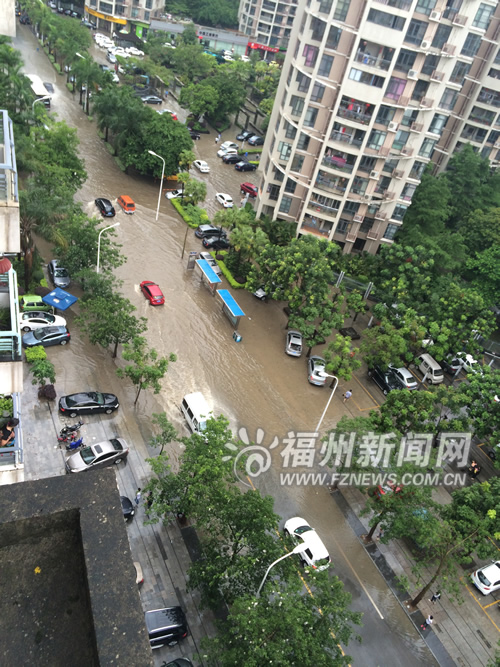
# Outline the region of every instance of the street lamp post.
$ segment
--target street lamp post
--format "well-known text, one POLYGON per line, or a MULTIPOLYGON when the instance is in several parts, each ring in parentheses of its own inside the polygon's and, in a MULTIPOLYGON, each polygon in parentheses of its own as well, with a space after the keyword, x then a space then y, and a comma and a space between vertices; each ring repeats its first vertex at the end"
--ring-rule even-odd
POLYGON ((99 232, 98 239, 97 263, 96 269, 96 273, 99 273, 100 263, 100 250, 101 236, 103 233, 105 231, 118 226, 120 225, 120 222, 117 222, 112 225, 108 226, 104 228, 99 232))
POLYGON ((337 387, 339 381, 338 377, 324 372, 320 374, 324 377, 332 377, 335 381, 333 388, 324 410, 319 421, 314 433, 318 433, 322 423, 330 404, 337 387))
POLYGON ((156 216, 156 220, 158 220, 161 198, 163 182, 165 169, 165 159, 160 156, 153 151, 148 149, 148 153, 162 160, 163 165, 162 168, 162 174, 161 178, 159 194, 158 201, 156 216))
MULTIPOLYGON (((89 97, 89 93, 88 76, 87 79, 85 86, 85 100, 84 113, 88 113, 89 97)), ((75 55, 80 58, 86 60, 86 58, 82 55, 76 51, 75 55)), ((75 89, 75 79, 73 82, 73 93, 75 89)), ((80 96, 80 104, 81 102, 81 94, 80 96)))
POLYGON ((291 551, 287 553, 272 563, 268 568, 265 574, 257 592, 256 597, 260 597, 260 593, 270 571, 277 563, 290 556, 296 554, 304 552, 307 548, 307 545, 304 543, 298 545, 291 551))
POLYGON ((41 102, 51 98, 50 94, 42 97, 36 99, 32 104, 32 114, 34 111, 34 106, 37 102, 41 102))

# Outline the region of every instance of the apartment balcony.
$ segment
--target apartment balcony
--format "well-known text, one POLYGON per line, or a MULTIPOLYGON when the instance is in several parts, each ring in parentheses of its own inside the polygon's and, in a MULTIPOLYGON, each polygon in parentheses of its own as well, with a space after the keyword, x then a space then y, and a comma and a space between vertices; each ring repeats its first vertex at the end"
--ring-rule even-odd
POLYGON ((301 229, 318 236, 324 238, 328 238, 330 234, 333 227, 333 223, 329 221, 322 220, 314 216, 306 214, 304 219, 301 225, 301 229))
POLYGON ((6 110, 2 110, 0 118, 0 253, 20 253, 20 227, 19 204, 17 171, 13 127, 12 122, 6 110))
POLYGON ((361 110, 365 105, 350 104, 347 106, 340 105, 337 111, 337 116, 349 119, 355 122, 367 125, 371 122, 372 114, 367 114, 362 112, 361 110))
POLYGON ((356 158, 352 156, 343 157, 342 155, 325 155, 323 159, 321 164, 331 169, 345 173, 350 173, 354 170, 355 162, 356 158))
POLYGON ((19 308, 16 272, 11 268, 8 272, 0 275, 0 307, 9 311, 9 317, 3 325, 4 329, 0 330, 0 385, 2 394, 10 394, 22 391, 23 385, 22 349, 21 345, 22 337, 19 326, 19 308))
POLYGON ((376 2, 386 6, 398 9, 405 10, 409 10, 412 4, 411 0, 373 0, 376 2))
POLYGON ((315 183, 315 187, 325 191, 330 192, 344 194, 346 190, 348 179, 346 178, 330 178, 328 173, 320 171, 317 178, 315 183))
POLYGON ((392 60, 386 56, 390 55, 390 53, 388 48, 372 42, 363 42, 363 46, 358 51, 355 58, 355 61, 364 65, 377 69, 388 71, 390 68, 392 60))
POLYGON ((364 140, 365 134, 363 131, 363 138, 356 138, 356 133, 360 131, 352 129, 352 133, 348 132, 333 131, 330 137, 331 141, 339 142, 348 144, 360 148, 364 140))
POLYGON ((367 239, 374 240, 379 240, 382 230, 382 223, 378 222, 369 229, 366 234, 367 238, 367 239))
POLYGON ((338 215, 338 209, 319 203, 311 199, 308 204, 308 208, 313 209, 317 212, 321 212, 323 215, 327 215, 334 218, 338 215))

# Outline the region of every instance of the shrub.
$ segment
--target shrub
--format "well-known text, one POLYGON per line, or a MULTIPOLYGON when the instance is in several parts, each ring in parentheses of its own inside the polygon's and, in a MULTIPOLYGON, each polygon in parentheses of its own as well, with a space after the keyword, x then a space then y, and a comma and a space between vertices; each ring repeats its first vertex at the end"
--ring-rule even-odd
POLYGON ((47 288, 49 287, 47 279, 45 277, 40 281, 40 285, 43 287, 47 288))
POLYGON ((41 388, 47 384, 46 380, 50 380, 50 384, 54 384, 55 380, 55 368, 53 364, 46 359, 39 359, 34 362, 31 371, 33 375, 32 384, 34 385, 38 384, 41 388))
POLYGON ((0 416, 6 416, 13 417, 13 399, 10 397, 2 397, 0 400, 0 416))
POLYGON ((33 363, 37 361, 44 360, 48 357, 43 346, 39 345, 31 348, 27 348, 25 352, 26 356, 26 361, 29 363, 33 363))
POLYGON ((190 228, 196 229, 201 224, 210 224, 210 220, 206 211, 199 207, 189 204, 183 205, 179 199, 171 199, 170 202, 188 225, 190 228))
POLYGON ((119 157, 115 157, 114 159, 116 163, 122 172, 126 172, 126 167, 120 159, 119 157))
MULTIPOLYGON (((240 289, 245 287, 245 283, 239 283, 234 279, 232 274, 227 267, 225 261, 219 259, 218 262, 220 268, 223 274, 231 286, 235 289, 240 289)), ((226 258, 227 260, 227 255, 226 258)))

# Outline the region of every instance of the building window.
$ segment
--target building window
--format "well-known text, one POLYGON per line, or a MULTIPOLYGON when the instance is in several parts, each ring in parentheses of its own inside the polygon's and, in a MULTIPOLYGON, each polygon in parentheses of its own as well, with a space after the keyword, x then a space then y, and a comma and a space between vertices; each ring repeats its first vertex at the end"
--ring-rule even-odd
POLYGON ((113 12, 113 5, 109 3, 105 2, 100 2, 99 9, 103 12, 110 14, 114 13, 113 12))
POLYGON ((304 98, 298 96, 292 95, 290 99, 291 114, 295 116, 300 116, 304 108, 304 98))
POLYGON ((319 12, 328 14, 329 13, 331 9, 333 4, 333 0, 320 0, 319 8, 319 12))
POLYGON ((294 194, 296 187, 296 182, 288 177, 285 187, 284 191, 291 194, 294 194))
POLYGON ((400 198, 406 201, 411 203, 412 198, 415 192, 417 186, 414 184, 410 184, 406 183, 404 187, 401 194, 400 198))
POLYGON ((461 55, 471 58, 475 57, 481 43, 481 36, 471 33, 469 33, 464 43, 464 45, 461 51, 461 55))
POLYGON ((313 17, 311 23, 311 32, 312 30, 311 38, 316 41, 322 41, 326 26, 326 22, 316 17, 313 17))
POLYGON ((404 49, 401 50, 395 65, 395 69, 400 71, 407 72, 413 67, 417 55, 415 52, 404 49))
POLYGON ((402 95, 404 91, 406 84, 406 80, 394 77, 391 77, 387 86, 387 88, 384 96, 393 99, 397 101, 402 95))
POLYGON ((291 150, 292 148, 291 144, 289 144, 285 142, 279 142, 278 147, 279 159, 287 162, 291 154, 291 150))
POLYGON ((292 202, 292 198, 290 197, 282 197, 281 204, 280 202, 279 210, 280 212, 288 214, 290 210, 292 202))
POLYGON ((401 150, 405 146, 408 141, 410 134, 408 131, 399 130, 396 134, 393 142, 392 147, 397 150, 401 150))
POLYGON ((397 168, 399 164, 399 160, 394 158, 385 161, 382 171, 392 174, 397 168))
POLYGON ((448 110, 452 110, 455 104, 458 94, 458 92, 454 90, 446 88, 444 93, 438 106, 443 109, 448 110))
POLYGON ((333 18, 339 21, 345 21, 349 8, 350 4, 350 0, 337 0, 337 2, 333 18))
POLYGON ((434 8, 436 4, 436 0, 418 0, 415 10, 417 13, 424 14, 429 16, 431 12, 434 8))
MULTIPOLYGON (((274 165, 273 173, 273 177, 276 181, 281 182, 284 180, 284 174, 282 170, 278 167, 274 165)), ((269 165, 270 164, 266 164, 266 171, 269 165)))
POLYGON ((448 116, 441 114, 436 113, 433 118, 429 127, 429 132, 435 134, 441 135, 444 129, 448 119, 448 116))
POLYGON ((478 96, 478 101, 483 103, 490 104, 493 106, 498 107, 500 106, 500 93, 497 91, 484 87, 483 87, 480 92, 478 96))
POLYGON ((406 110, 400 123, 402 126, 409 127, 415 122, 418 116, 418 110, 413 109, 409 109, 407 110, 406 110))
POLYGON ((326 43, 327 48, 335 50, 337 47, 342 33, 341 29, 335 26, 331 26, 329 32, 326 43))
POLYGON ((146 0, 145 4, 145 8, 149 10, 151 10, 153 8, 153 4, 152 0, 146 0))
POLYGON ((298 91, 301 92, 307 93, 311 82, 311 78, 301 72, 298 71, 297 74, 296 81, 298 84, 298 91))
POLYGON ((412 94, 411 99, 419 101, 424 98, 430 85, 428 81, 418 80, 415 85, 412 94))
POLYGON ((304 45, 303 55, 305 59, 305 65, 309 67, 314 67, 317 59, 319 49, 311 45, 304 45))
POLYGON ((374 9, 370 9, 367 19, 367 21, 386 27, 400 31, 402 31, 404 27, 405 19, 391 14, 374 9))
POLYGON ((490 23, 491 17, 494 11, 494 8, 484 3, 481 3, 474 19, 472 26, 483 30, 487 30, 490 23))
POLYGON ((145 21, 149 21, 150 17, 150 11, 144 11, 144 19, 145 21))
POLYGON ((440 24, 437 29, 432 42, 432 47, 436 48, 441 49, 448 40, 452 29, 453 27, 440 24))
POLYGON ((451 82, 463 85, 465 77, 467 76, 471 68, 471 64, 462 62, 458 60, 455 65, 452 73, 449 80, 451 82))
POLYGON ((375 169, 376 164, 378 157, 362 156, 358 168, 359 171, 370 172, 375 169))
POLYGON ((498 142, 500 136, 500 132, 498 131, 491 131, 488 136, 487 142, 490 143, 494 143, 498 142))
POLYGON ((408 206, 397 204, 391 217, 392 218, 396 220, 401 221, 403 220, 405 215, 408 208, 408 206))
POLYGON ((291 124, 287 121, 285 121, 285 137, 294 140, 297 132, 297 129, 291 124))
POLYGON ((491 68, 488 73, 488 77, 489 76, 496 79, 500 79, 500 70, 492 68, 491 68))
POLYGON ((386 126, 393 120, 395 113, 395 109, 391 107, 385 105, 381 105, 377 114, 375 122, 386 126))
POLYGON ((406 42, 420 46, 426 32, 428 24, 425 22, 412 19, 409 26, 406 34, 404 40, 406 42))
POLYGON ((291 170, 297 173, 300 173, 303 165, 304 160, 304 156, 299 155, 295 155, 292 161, 291 166, 291 170))
POLYGON ((399 227, 398 225, 393 224, 389 223, 384 233, 383 238, 388 240, 392 240, 394 239, 396 234, 399 227))
POLYGON ((297 149, 300 150, 307 150, 309 145, 310 139, 310 138, 307 134, 303 133, 301 133, 298 140, 297 145, 297 149))
POLYGON ((353 183, 351 188, 351 192, 357 194, 363 195, 365 192, 368 185, 368 179, 362 178, 358 176, 354 176, 353 183))
POLYGON ((315 83, 312 90, 311 94, 311 98, 310 98, 312 102, 320 103, 322 101, 324 94, 325 90, 325 86, 322 85, 318 83, 315 83))
MULTIPOLYGON (((469 118, 472 121, 489 125, 493 124, 496 114, 494 111, 486 110, 480 107, 474 106, 471 111, 469 118)), ((495 106, 499 106, 498 102, 495 106)))
POLYGON ((382 131, 377 130, 373 130, 371 133, 367 143, 367 147, 378 150, 384 143, 387 133, 382 131))
POLYGON ((276 201, 278 199, 280 191, 280 186, 279 186, 271 184, 268 187, 269 199, 276 201))
POLYGON ((385 82, 385 78, 375 75, 371 74, 367 72, 353 68, 351 68, 349 75, 349 79, 354 80, 361 83, 375 87, 382 88, 385 82))
POLYGON ((419 161, 415 161, 410 172, 409 177, 411 178, 418 179, 420 180, 427 165, 424 163, 419 161))
POLYGON ((418 155, 425 158, 431 158, 435 145, 437 142, 436 140, 428 139, 424 139, 420 149, 418 155))
POLYGON ((327 55, 323 55, 321 59, 318 71, 318 76, 320 76, 328 78, 330 74, 331 69, 334 59, 332 56, 327 55))
POLYGON ((431 75, 437 68, 440 57, 434 54, 428 54, 425 59, 424 64, 421 70, 421 73, 427 75, 431 75))
POLYGON ((496 55, 494 62, 496 64, 500 64, 500 48, 496 55))
POLYGON ((309 106, 304 117, 303 124, 304 126, 313 128, 317 119, 318 109, 309 106))
POLYGON ((360 205, 358 202, 351 202, 347 201, 344 206, 343 212, 348 213, 355 215, 358 212, 360 205))

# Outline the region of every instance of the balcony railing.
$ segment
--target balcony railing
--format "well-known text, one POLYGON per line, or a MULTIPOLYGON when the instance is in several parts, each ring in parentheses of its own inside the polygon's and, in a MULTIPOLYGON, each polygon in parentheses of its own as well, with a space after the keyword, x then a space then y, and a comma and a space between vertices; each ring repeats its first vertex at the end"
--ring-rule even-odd
POLYGON ((369 53, 357 53, 355 60, 358 62, 366 65, 372 67, 386 71, 390 69, 391 61, 380 58, 376 55, 373 55, 369 53))
POLYGON ((352 173, 355 165, 347 163, 345 159, 339 157, 333 156, 325 156, 322 161, 322 165, 326 166, 333 169, 346 173, 352 173))
POLYGON ((411 0, 374 0, 378 3, 391 7, 398 9, 407 10, 411 7, 411 0))
POLYGON ((356 139, 351 135, 346 133, 338 132, 332 132, 331 137, 330 135, 330 140, 342 142, 352 145, 360 147, 363 143, 363 139, 356 139))
POLYGON ((371 115, 358 112, 353 109, 348 109, 343 107, 339 107, 337 114, 339 116, 350 119, 356 122, 363 124, 369 124, 371 120, 371 115))
POLYGON ((18 191, 17 168, 16 163, 13 125, 7 111, 3 110, 0 113, 0 157, 3 158, 3 163, 0 163, 0 201, 12 206, 18 206, 19 202, 18 191))
POLYGON ((310 208, 314 208, 318 212, 322 212, 333 217, 336 217, 338 213, 338 209, 321 204, 312 200, 311 200, 308 205, 310 208))
POLYGON ((315 186, 320 189, 327 191, 341 193, 345 193, 346 187, 338 184, 338 182, 330 181, 320 176, 316 179, 315 186))
POLYGON ((309 220, 308 221, 304 220, 301 225, 301 229, 302 228, 309 230, 324 237, 329 237, 331 230, 323 229, 319 227, 319 222, 315 221, 309 220))

